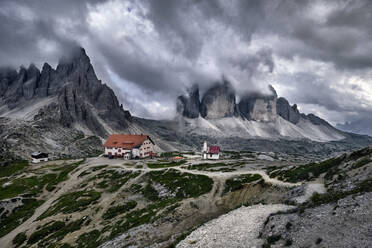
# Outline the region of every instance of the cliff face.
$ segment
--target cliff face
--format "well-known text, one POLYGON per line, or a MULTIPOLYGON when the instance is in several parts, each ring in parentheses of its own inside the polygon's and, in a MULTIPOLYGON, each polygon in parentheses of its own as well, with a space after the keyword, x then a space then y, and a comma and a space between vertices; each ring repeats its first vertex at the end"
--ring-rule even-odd
POLYGON ((186 95, 179 96, 177 99, 177 112, 182 116, 193 119, 200 116, 207 119, 215 119, 227 117, 237 116, 238 112, 235 97, 235 93, 231 85, 228 81, 225 80, 221 83, 215 83, 212 87, 207 90, 200 101, 199 90, 197 85, 192 86, 188 91, 186 95))
POLYGON ((221 84, 216 84, 205 93, 203 97, 201 102, 200 113, 203 118, 210 119, 215 119, 227 117, 231 117, 238 114, 237 113, 235 95, 235 93, 230 83, 226 80, 221 84))
MULTIPOLYGON (((127 128, 131 120, 131 116, 129 112, 124 110, 120 104, 111 88, 101 82, 97 77, 88 57, 83 48, 79 48, 68 58, 62 58, 55 70, 47 63, 44 64, 41 72, 32 64, 28 69, 22 68, 17 72, 10 69, 3 69, 0 73, 0 99, 5 103, 7 111, 15 111, 24 108, 31 102, 36 103, 40 100, 46 98, 53 98, 53 104, 41 107, 35 117, 37 120, 54 118, 53 119, 66 127, 71 127, 75 125, 83 126, 91 131, 92 133, 102 137, 107 137, 108 133, 101 120, 103 120, 110 128, 118 130, 127 128)), ((6 116, 5 109, 2 114, 6 116)))
POLYGON ((194 85, 189 89, 188 90, 187 95, 183 95, 178 97, 177 100, 177 112, 184 116, 188 118, 197 118, 199 117, 200 105, 199 93, 199 89, 198 85, 194 85))
POLYGON ((238 105, 241 116, 248 120, 261 121, 275 121, 277 114, 277 94, 273 87, 269 85, 271 94, 265 95, 258 93, 254 93, 246 95, 242 98, 238 105))
POLYGON ((187 95, 179 96, 177 100, 177 110, 180 115, 189 119, 193 119, 201 117, 207 120, 216 120, 228 117, 241 117, 243 120, 272 123, 276 123, 279 117, 295 125, 299 125, 300 121, 309 122, 313 125, 318 126, 323 126, 338 131, 325 120, 313 114, 303 114, 299 112, 296 104, 290 105, 288 101, 282 97, 278 97, 274 88, 269 84, 269 94, 264 94, 257 92, 252 92, 244 95, 238 103, 236 103, 235 91, 232 86, 228 81, 225 80, 221 83, 216 83, 203 94, 201 102, 199 101, 199 87, 196 85, 189 89, 187 95))
POLYGON ((295 104, 292 106, 290 106, 288 102, 285 98, 281 97, 277 99, 277 111, 278 115, 279 115, 286 120, 292 122, 290 123, 296 124, 299 122, 301 115, 297 108, 297 105, 295 104))

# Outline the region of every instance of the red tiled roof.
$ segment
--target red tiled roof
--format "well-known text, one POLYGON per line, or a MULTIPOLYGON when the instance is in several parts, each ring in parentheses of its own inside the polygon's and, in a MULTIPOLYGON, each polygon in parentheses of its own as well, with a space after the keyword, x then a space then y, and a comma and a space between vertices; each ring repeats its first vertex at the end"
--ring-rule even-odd
POLYGON ((210 146, 209 149, 209 153, 216 154, 220 153, 219 152, 220 147, 218 146, 210 146))
POLYGON ((121 134, 114 134, 110 135, 106 142, 105 141, 104 147, 111 147, 129 149, 135 148, 141 146, 143 142, 147 139, 150 139, 151 142, 153 142, 149 137, 148 135, 141 135, 121 134))

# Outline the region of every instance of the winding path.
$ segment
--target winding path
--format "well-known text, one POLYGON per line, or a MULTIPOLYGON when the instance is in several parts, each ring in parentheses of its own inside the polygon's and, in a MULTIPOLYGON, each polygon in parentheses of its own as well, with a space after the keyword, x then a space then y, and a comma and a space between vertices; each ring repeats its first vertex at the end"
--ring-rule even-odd
MULTIPOLYGON (((233 242, 233 238, 237 240, 235 236, 241 232, 240 227, 248 228, 249 231, 248 236, 236 236, 242 237, 246 240, 251 234, 254 239, 261 222, 271 213, 280 210, 288 209, 288 206, 282 205, 257 205, 250 207, 242 207, 216 219, 211 221, 217 228, 207 236, 207 240, 212 244, 218 235, 222 233, 227 237, 226 241, 233 242), (221 220, 225 227, 221 226, 217 227, 221 220), (238 227, 235 231, 234 226, 238 227), (211 238, 214 234, 215 238, 211 238), (227 220, 231 217, 231 220, 227 220)), ((52 205, 54 201, 64 194, 70 191, 83 180, 78 177, 80 173, 92 167, 107 164, 111 167, 118 167, 126 170, 146 172, 163 170, 168 168, 149 169, 151 168, 136 168, 124 165, 122 160, 109 160, 105 158, 96 157, 98 158, 90 158, 84 163, 77 168, 69 175, 69 179, 59 185, 59 189, 51 195, 41 206, 36 209, 34 214, 30 218, 6 235, 0 239, 0 247, 11 247, 13 238, 19 233, 27 231, 35 225, 35 220, 52 205)), ((205 175, 213 178, 217 182, 221 182, 230 177, 248 174, 257 174, 261 175, 265 182, 283 187, 293 187, 301 185, 301 183, 290 183, 271 178, 262 170, 244 170, 229 172, 218 172, 191 170, 186 169, 176 166, 171 168, 181 172, 199 175, 205 175)), ((206 243, 200 242, 195 246, 185 246, 187 241, 183 241, 179 247, 232 247, 229 245, 217 246, 205 245, 197 246, 206 243)), ((200 231, 201 235, 205 231, 200 231)), ((238 248, 243 246, 234 246, 238 248)), ((311 192, 314 187, 311 187, 311 192)), ((301 197, 300 201, 304 200, 301 197)))

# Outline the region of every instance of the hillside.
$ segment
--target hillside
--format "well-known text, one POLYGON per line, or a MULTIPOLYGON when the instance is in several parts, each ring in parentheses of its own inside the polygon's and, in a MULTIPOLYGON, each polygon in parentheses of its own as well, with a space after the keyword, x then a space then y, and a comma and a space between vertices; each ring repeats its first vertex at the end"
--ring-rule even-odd
POLYGON ((335 247, 329 244, 348 244, 349 240, 360 247, 369 247, 372 242, 369 234, 371 210, 370 205, 372 148, 368 148, 323 161, 310 161, 306 158, 286 155, 275 155, 272 162, 261 158, 274 155, 248 152, 224 152, 221 161, 202 161, 199 156, 184 154, 186 160, 174 162, 162 158, 151 160, 129 161, 94 158, 83 160, 71 160, 53 161, 37 165, 29 165, 25 162, 18 162, 6 165, 0 172, 1 187, 1 216, 0 243, 7 247, 43 247, 52 244, 56 247, 123 247, 131 246, 144 247, 198 247, 206 242, 217 246, 231 239, 251 245, 280 245, 292 243, 294 247, 319 243, 335 247), (342 226, 346 224, 353 227, 351 232, 342 226), (230 225, 232 220, 235 224, 228 230, 224 229, 230 225), (213 236, 205 235, 204 228, 209 228, 208 234, 213 236), (303 232, 304 227, 311 231, 303 232))

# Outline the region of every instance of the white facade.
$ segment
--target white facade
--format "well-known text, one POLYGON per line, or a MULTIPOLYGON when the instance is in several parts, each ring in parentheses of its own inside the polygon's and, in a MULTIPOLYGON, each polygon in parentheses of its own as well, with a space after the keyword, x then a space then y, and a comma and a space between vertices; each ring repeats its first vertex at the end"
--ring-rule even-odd
POLYGON ((207 143, 208 142, 204 141, 202 152, 205 153, 209 150, 208 149, 207 143))
POLYGON ((128 152, 129 153, 125 153, 123 157, 125 160, 130 160, 132 158, 132 154, 128 152))
POLYGON ((219 154, 205 153, 203 153, 203 159, 210 159, 215 160, 213 159, 218 160, 219 158, 219 154))
POLYGON ((108 156, 123 157, 124 159, 139 158, 143 158, 151 156, 154 152, 154 145, 151 140, 147 139, 142 143, 141 147, 137 147, 132 149, 128 149, 112 147, 105 147, 105 155, 108 156), (130 154, 130 157, 129 155, 125 154, 130 154))
POLYGON ((32 163, 34 163, 47 162, 48 160, 48 158, 32 158, 32 163))
POLYGON ((154 153, 154 145, 148 138, 147 141, 146 139, 140 147, 139 150, 140 157, 142 158, 151 156, 151 153, 154 153))
POLYGON ((132 152, 132 157, 135 158, 139 158, 140 157, 140 153, 138 148, 133 148, 131 152, 132 152))
POLYGON ((124 155, 124 154, 129 152, 130 154, 131 152, 131 150, 120 148, 111 147, 109 148, 105 147, 105 155, 119 156, 120 157, 124 155))

